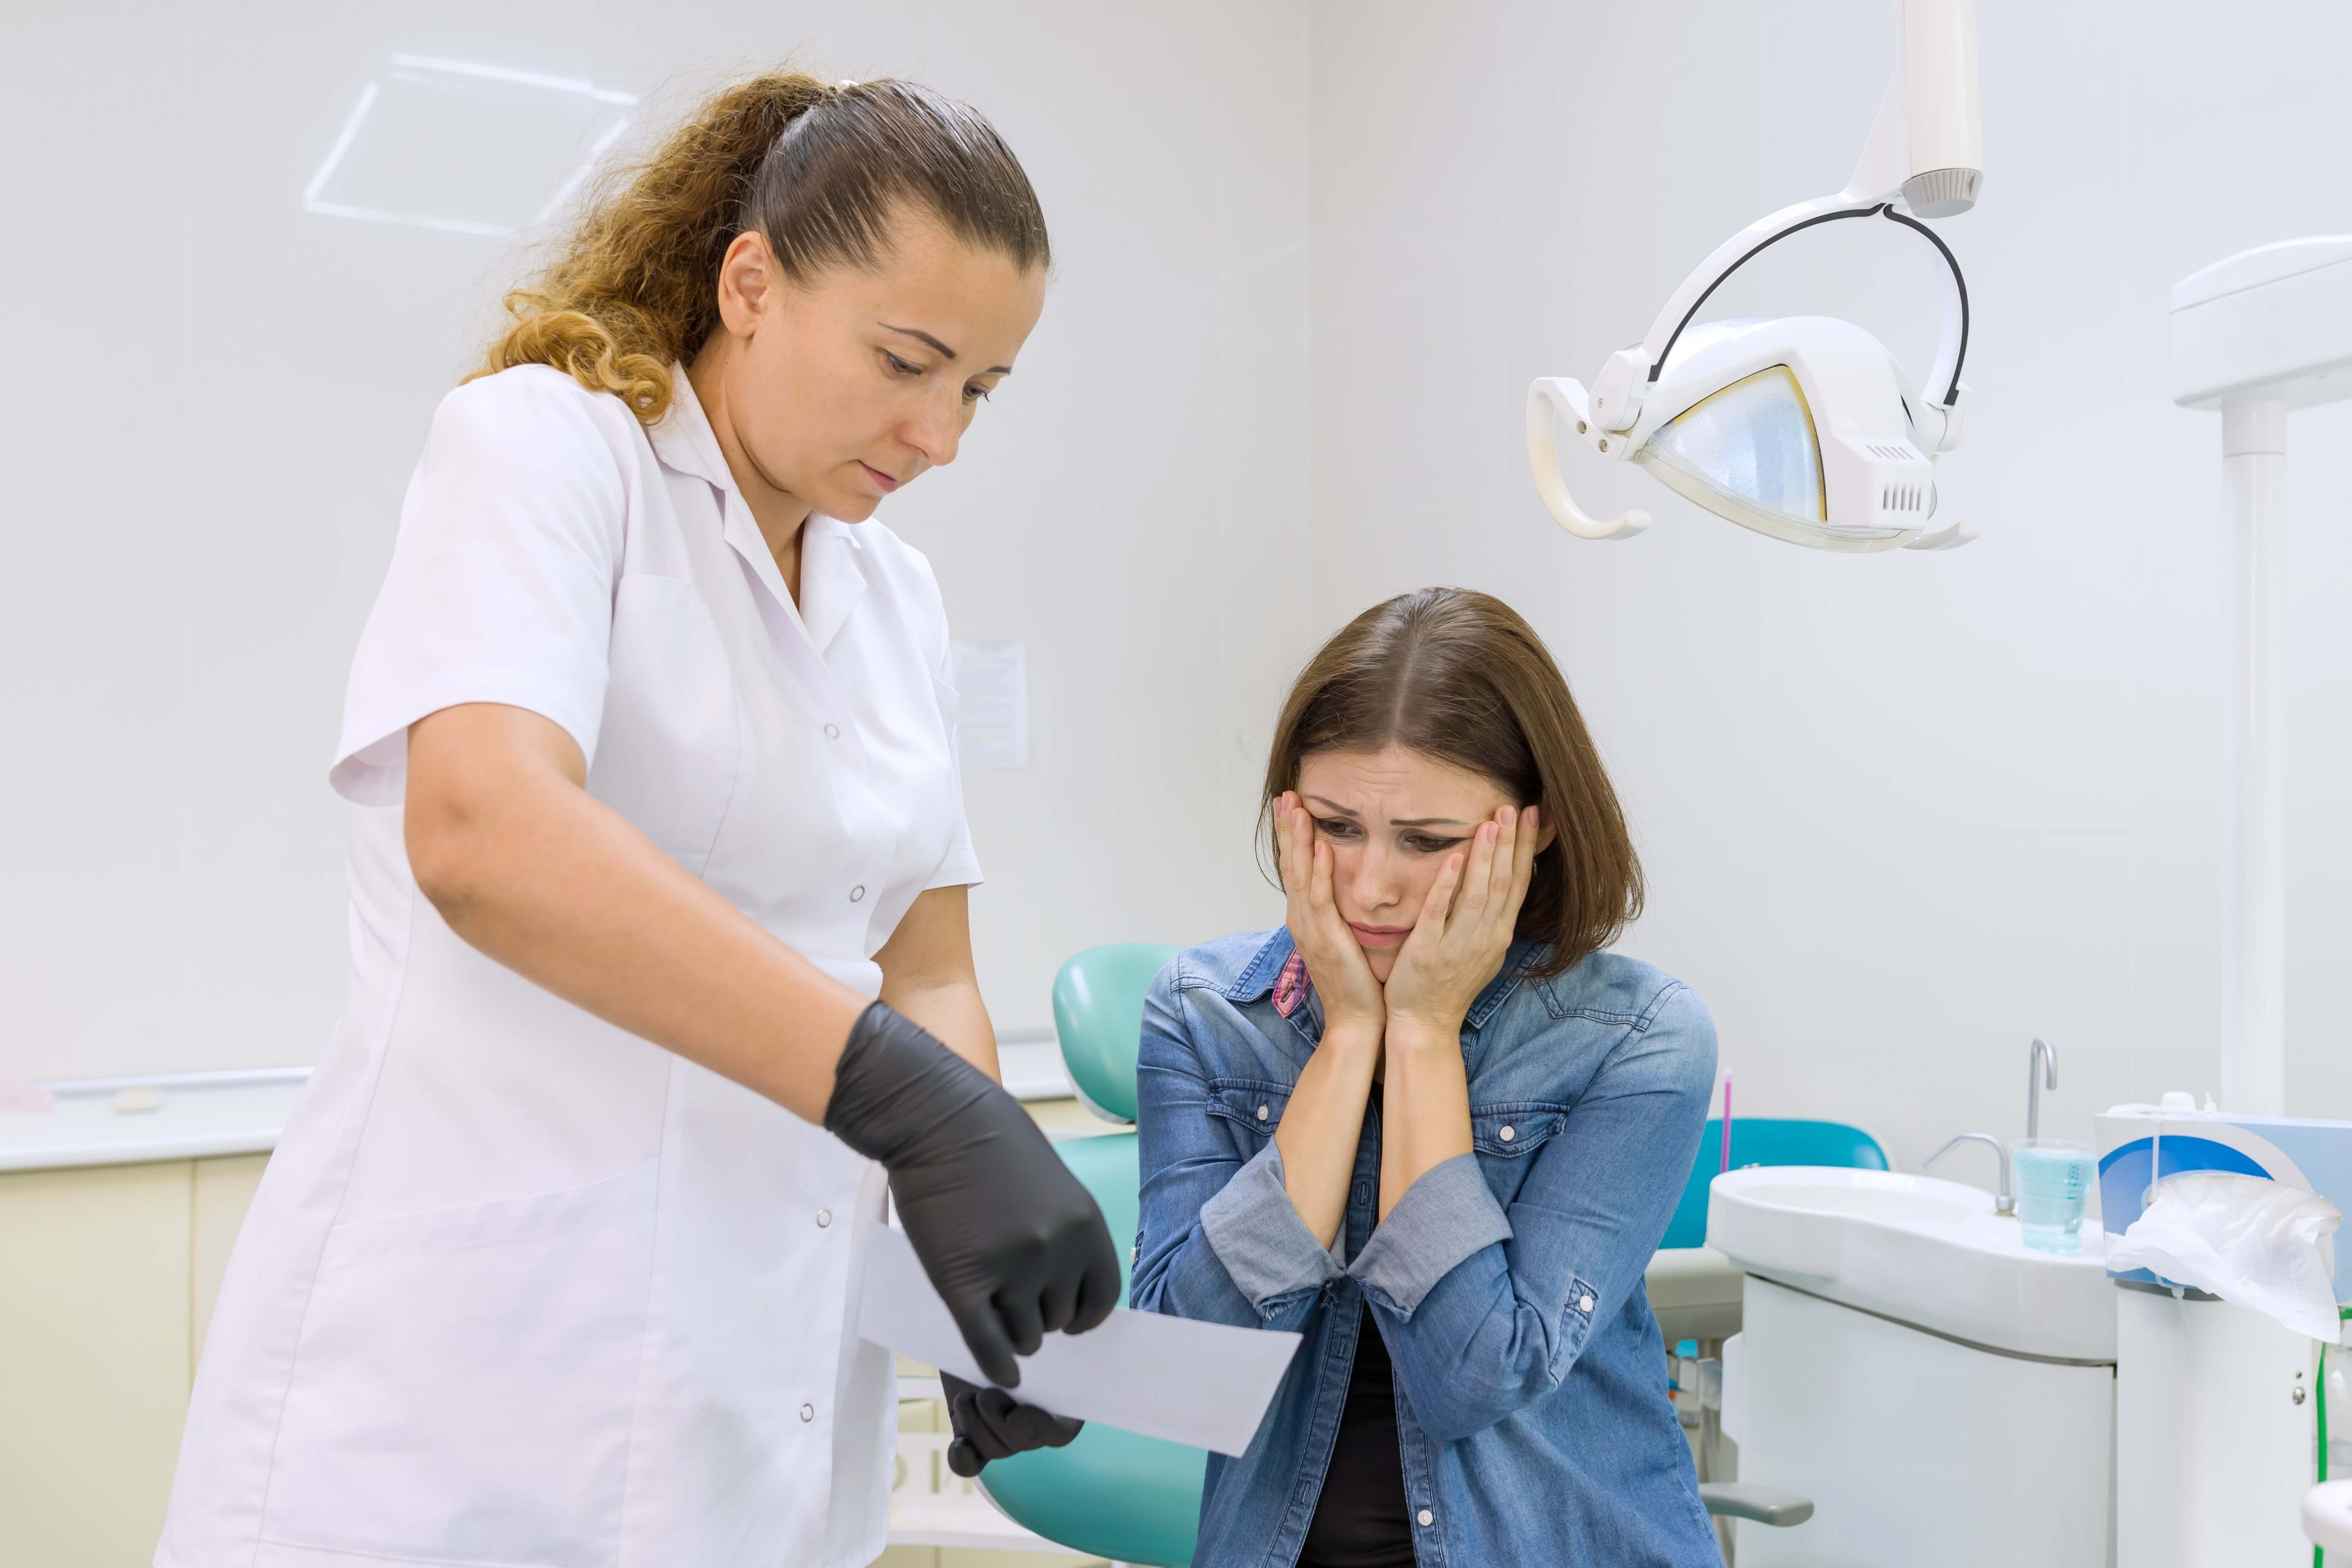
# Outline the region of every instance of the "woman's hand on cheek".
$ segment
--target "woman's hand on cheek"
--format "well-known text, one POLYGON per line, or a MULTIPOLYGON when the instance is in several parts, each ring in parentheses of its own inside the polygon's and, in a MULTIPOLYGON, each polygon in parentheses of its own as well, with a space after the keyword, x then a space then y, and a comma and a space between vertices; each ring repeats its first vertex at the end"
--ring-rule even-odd
POLYGON ((1314 822, 1295 794, 1286 793, 1276 804, 1279 868, 1286 901, 1286 923, 1323 1008, 1325 1037, 1349 1028, 1367 1033, 1375 1043, 1383 1031, 1387 1013, 1381 987, 1374 978, 1352 930, 1338 912, 1332 889, 1332 862, 1330 847, 1317 838, 1314 822))
POLYGON ((1530 880, 1538 837, 1537 808, 1504 808, 1476 830, 1468 852, 1452 855, 1432 887, 1415 927, 1403 944, 1384 991, 1391 1020, 1407 1023, 1449 1040, 1455 1038, 1471 1004, 1502 967, 1530 880))

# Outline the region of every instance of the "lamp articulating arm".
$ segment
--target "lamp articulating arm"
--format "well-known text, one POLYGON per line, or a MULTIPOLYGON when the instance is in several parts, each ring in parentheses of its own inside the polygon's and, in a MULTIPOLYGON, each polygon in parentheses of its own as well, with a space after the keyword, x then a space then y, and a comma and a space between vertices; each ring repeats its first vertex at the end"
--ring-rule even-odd
MULTIPOLYGON (((1648 525, 1648 514, 1632 510, 1607 523, 1591 519, 1570 495, 1558 461, 1554 414, 1602 456, 1626 459, 1651 431, 1641 427, 1643 402, 1682 333, 1722 281, 1761 250, 1791 235, 1832 220, 1885 217, 1923 236, 1943 258, 1943 323, 1936 360, 1916 403, 1907 403, 1916 446, 1928 457, 1956 447, 1965 432, 1967 389, 1959 379, 1969 334, 1969 308, 1964 278, 1951 251, 1918 217, 1949 216, 1970 208, 1981 182, 1981 133, 1979 121, 1974 0, 1901 0, 1905 49, 1847 185, 1840 192, 1790 205, 1761 218, 1725 241, 1687 276, 1661 310, 1641 345, 1612 353, 1588 392, 1572 378, 1542 378, 1530 386, 1527 416, 1530 462, 1539 497, 1559 526, 1586 539, 1628 538, 1648 525)), ((1973 527, 1954 523, 1910 541, 1907 549, 1947 549, 1975 537, 1973 527)))
POLYGON ((1631 510, 1608 521, 1597 520, 1583 511, 1569 492, 1557 453, 1554 420, 1564 422, 1580 435, 1587 433, 1591 423, 1582 385, 1572 379, 1552 377, 1537 380, 1531 387, 1527 414, 1528 442, 1533 481, 1547 510, 1562 528, 1582 539, 1601 541, 1632 537, 1650 526, 1649 512, 1631 510))

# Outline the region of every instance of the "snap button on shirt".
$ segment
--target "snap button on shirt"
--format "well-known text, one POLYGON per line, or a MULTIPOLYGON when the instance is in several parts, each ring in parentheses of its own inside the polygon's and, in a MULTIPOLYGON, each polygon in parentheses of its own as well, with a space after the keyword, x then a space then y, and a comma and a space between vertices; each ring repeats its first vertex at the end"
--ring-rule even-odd
POLYGON ((1514 1127, 1510 1125, 1506 1125, 1500 1128, 1498 1136, 1501 1142, 1507 1142, 1514 1141, 1516 1137, 1516 1131, 1514 1127))
POLYGON ((665 419, 648 431, 617 398, 533 364, 476 380, 442 400, 404 501, 387 576, 355 654, 331 783, 352 804, 348 1001, 235 1249, 195 1390, 157 1568, 265 1560, 599 1563, 625 1568, 761 1561, 857 1568, 884 1550, 894 1436, 892 1357, 860 1342, 849 1304, 851 1253, 778 1214, 882 1217, 880 1169, 767 1100, 576 1009, 459 941, 415 886, 402 837, 408 725, 438 709, 476 701, 526 708, 565 730, 587 761, 586 790, 753 921, 845 985, 877 995, 877 953, 925 889, 976 883, 955 762, 949 628, 929 565, 881 523, 809 518, 795 605, 680 369, 665 419), (815 1386, 837 1390, 824 1415, 790 1395, 815 1386))
POLYGON ((1433 1524, 1433 1514, 1432 1510, 1425 1509, 1419 1510, 1417 1516, 1417 1522, 1425 1528, 1433 1524))

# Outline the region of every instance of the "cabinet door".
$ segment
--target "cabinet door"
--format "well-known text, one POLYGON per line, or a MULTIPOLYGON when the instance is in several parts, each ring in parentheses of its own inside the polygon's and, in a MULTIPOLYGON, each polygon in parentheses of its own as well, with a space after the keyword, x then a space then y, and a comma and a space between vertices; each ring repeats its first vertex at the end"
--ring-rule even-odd
POLYGON ((187 1401, 190 1357, 191 1164, 174 1163, 0 1174, 0 1563, 54 1568, 140 1568, 150 1562, 160 1531, 187 1401))
POLYGON ((192 1247, 191 1374, 194 1361, 201 1358, 217 1296, 231 1251, 268 1162, 267 1153, 203 1159, 194 1162, 192 1247))

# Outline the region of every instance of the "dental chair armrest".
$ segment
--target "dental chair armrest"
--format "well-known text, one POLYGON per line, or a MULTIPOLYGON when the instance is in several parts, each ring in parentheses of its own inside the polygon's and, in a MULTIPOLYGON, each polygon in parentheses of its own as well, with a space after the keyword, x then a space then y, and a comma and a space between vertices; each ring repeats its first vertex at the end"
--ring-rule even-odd
POLYGON ((1700 1484, 1698 1492, 1709 1516, 1727 1516, 1779 1528, 1800 1524, 1811 1518, 1815 1509, 1811 1500, 1780 1489, 1734 1482, 1700 1484))

